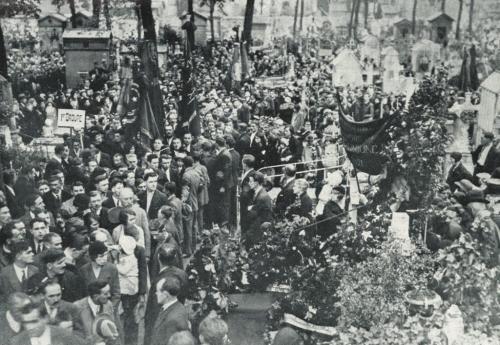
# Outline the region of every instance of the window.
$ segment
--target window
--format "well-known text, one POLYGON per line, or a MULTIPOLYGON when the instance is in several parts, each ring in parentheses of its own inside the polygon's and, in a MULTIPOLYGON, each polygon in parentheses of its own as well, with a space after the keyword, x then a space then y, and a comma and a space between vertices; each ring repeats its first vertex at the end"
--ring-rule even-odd
POLYGON ((89 41, 87 40, 88 41, 83 41, 83 47, 85 48, 89 48, 89 41))

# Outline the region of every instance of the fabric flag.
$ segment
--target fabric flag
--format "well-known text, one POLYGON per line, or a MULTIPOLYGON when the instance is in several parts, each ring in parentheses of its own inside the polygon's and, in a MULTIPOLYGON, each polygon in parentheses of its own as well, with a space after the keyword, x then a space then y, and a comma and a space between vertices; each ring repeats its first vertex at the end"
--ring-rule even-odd
POLYGON ((144 149, 149 152, 151 151, 151 145, 154 139, 160 137, 160 132, 154 115, 152 106, 150 101, 148 89, 145 84, 141 93, 140 105, 137 109, 137 120, 139 124, 139 128, 140 142, 144 149))
POLYGON ((197 107, 195 77, 195 73, 193 64, 192 51, 188 40, 186 40, 185 63, 181 70, 182 84, 182 90, 180 104, 180 112, 183 127, 187 127, 190 133, 195 137, 200 136, 201 134, 201 129, 200 118, 197 107))
POLYGON ((157 50, 155 42, 149 40, 143 42, 141 48, 141 60, 144 67, 144 71, 146 79, 147 90, 151 104, 152 113, 160 129, 161 127, 160 133, 163 133, 165 117, 162 94, 160 87, 159 78, 160 73, 158 65, 158 59, 157 50))
POLYGON ((346 117, 343 110, 340 96, 337 92, 337 100, 339 107, 339 122, 345 150, 349 159, 354 167, 359 171, 367 173, 371 175, 376 175, 381 173, 387 158, 385 155, 380 154, 380 146, 386 139, 385 130, 388 126, 392 117, 363 122, 356 122, 346 117))
POLYGON ((476 50, 475 45, 472 45, 470 49, 470 81, 472 90, 477 90, 479 86, 479 82, 477 69, 476 60, 476 50))
POLYGON ((231 69, 231 78, 233 82, 233 88, 235 83, 241 83, 242 79, 242 64, 241 53, 240 44, 236 42, 234 44, 233 53, 233 57, 231 69))

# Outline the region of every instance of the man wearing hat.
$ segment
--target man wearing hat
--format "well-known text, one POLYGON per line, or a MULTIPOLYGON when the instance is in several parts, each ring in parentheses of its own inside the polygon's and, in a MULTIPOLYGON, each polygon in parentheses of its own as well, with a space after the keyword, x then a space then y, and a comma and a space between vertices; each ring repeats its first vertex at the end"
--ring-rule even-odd
POLYGON ((474 171, 474 177, 479 173, 485 172, 491 174, 496 167, 498 154, 493 142, 494 140, 494 134, 490 132, 485 132, 481 144, 477 148, 472 154, 473 162, 475 166, 474 171))
POLYGON ((454 183, 464 179, 468 180, 472 182, 473 178, 472 174, 466 169, 461 160, 462 158, 462 154, 458 152, 452 152, 450 155, 454 162, 449 170, 448 175, 446 181, 450 187, 451 191, 454 192, 458 186, 454 183))

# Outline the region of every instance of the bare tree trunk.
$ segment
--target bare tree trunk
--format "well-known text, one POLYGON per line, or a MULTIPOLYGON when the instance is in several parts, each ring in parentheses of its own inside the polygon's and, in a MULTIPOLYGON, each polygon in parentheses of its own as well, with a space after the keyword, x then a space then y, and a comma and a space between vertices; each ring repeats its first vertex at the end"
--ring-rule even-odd
POLYGON ((364 0, 364 24, 365 28, 368 28, 368 24, 369 10, 369 0, 364 0))
POLYGON ((462 15, 463 9, 463 4, 464 0, 459 0, 459 10, 457 18, 456 28, 456 32, 455 36, 457 40, 460 39, 460 27, 462 15))
POLYGON ((475 0, 470 0, 469 17, 469 29, 468 27, 469 34, 472 34, 473 16, 474 12, 474 8, 475 0))
POLYGON ((155 23, 152 10, 151 0, 139 0, 140 4, 141 19, 142 21, 144 33, 144 40, 150 40, 156 42, 157 36, 156 37, 155 23))
POLYGON ((349 39, 352 38, 353 26, 354 16, 356 5, 358 0, 351 0, 351 9, 349 25, 348 31, 348 35, 349 39))
POLYGON ((137 25, 137 30, 138 40, 139 42, 142 38, 142 30, 143 32, 142 23, 141 4, 141 0, 136 0, 136 7, 137 25))
POLYGON ((242 40, 246 46, 247 52, 248 52, 251 45, 252 37, 252 33, 253 19, 255 0, 247 0, 246 4, 245 15, 243 30, 242 35, 242 40))
POLYGON ((413 2, 412 19, 412 34, 415 35, 416 31, 416 13, 418 1, 416 0, 412 0, 415 2, 413 2))
POLYGON ((215 37, 214 20, 215 2, 215 0, 210 0, 210 5, 209 3, 210 9, 210 13, 209 18, 211 34, 211 39, 212 45, 215 41, 215 37))
POLYGON ((8 75, 7 54, 4 37, 3 31, 0 22, 0 75, 1 75, 7 79, 9 79, 8 75))
POLYGON ((443 14, 446 10, 446 0, 441 0, 441 12, 443 12, 443 14))
POLYGON ((361 0, 357 0, 356 5, 354 23, 354 38, 357 39, 357 34, 359 22, 359 15, 361 0))
POLYGON ((300 17, 299 28, 299 32, 302 32, 303 26, 304 10, 304 0, 301 0, 300 17))
POLYGON ((99 28, 100 15, 102 2, 100 1, 102 0, 94 0, 92 1, 93 7, 93 15, 91 23, 91 27, 95 28, 99 28))
POLYGON ((105 17, 107 31, 112 29, 111 22, 111 18, 109 10, 109 1, 111 0, 102 0, 103 2, 103 13, 105 17))
POLYGON ((301 0, 296 0, 295 11, 294 16, 293 33, 293 37, 294 41, 296 39, 297 25, 298 16, 299 6, 299 1, 301 0))
MULTIPOLYGON (((188 15, 189 13, 191 23, 194 24, 195 21, 194 14, 193 0, 188 0, 188 15)), ((193 30, 187 32, 187 38, 189 41, 190 46, 192 50, 194 50, 195 44, 195 31, 193 30)))
POLYGON ((73 28, 75 28, 77 24, 76 23, 76 16, 75 18, 76 13, 75 0, 68 0, 69 8, 70 6, 71 20, 71 24, 73 28))

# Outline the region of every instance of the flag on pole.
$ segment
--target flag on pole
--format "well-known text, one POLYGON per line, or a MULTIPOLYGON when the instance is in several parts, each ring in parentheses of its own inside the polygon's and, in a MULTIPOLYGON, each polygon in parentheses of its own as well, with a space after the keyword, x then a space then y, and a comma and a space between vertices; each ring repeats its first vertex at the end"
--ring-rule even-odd
POLYGON ((136 111, 137 111, 137 117, 139 126, 139 130, 140 142, 144 149, 149 152, 151 151, 151 145, 154 139, 160 137, 160 132, 154 115, 152 106, 150 101, 148 89, 147 85, 143 85, 141 95, 140 104, 136 111))
POLYGON ((156 44, 154 41, 149 40, 142 42, 141 51, 141 58, 146 79, 146 89, 148 93, 151 107, 153 115, 160 129, 160 133, 163 133, 165 117, 163 106, 163 102, 162 93, 160 88, 159 77, 160 73, 158 65, 158 58, 156 44))
MULTIPOLYGON (((186 39, 185 54, 185 61, 181 71, 182 83, 182 88, 180 104, 180 113, 182 121, 182 126, 190 132, 194 137, 201 136, 201 122, 197 107, 195 77, 195 73, 193 59, 192 48, 188 39, 186 39)), ((192 28, 190 27, 186 27, 188 34, 192 28)))

